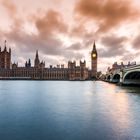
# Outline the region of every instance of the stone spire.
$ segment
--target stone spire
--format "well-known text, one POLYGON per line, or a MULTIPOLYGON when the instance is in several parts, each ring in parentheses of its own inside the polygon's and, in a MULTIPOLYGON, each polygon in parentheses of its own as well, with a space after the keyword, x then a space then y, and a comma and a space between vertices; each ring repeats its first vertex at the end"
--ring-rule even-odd
POLYGON ((93 50, 94 51, 96 51, 96 46, 95 41, 94 39, 93 50))
POLYGON ((38 52, 38 50, 36 50, 36 59, 39 59, 38 52))
POLYGON ((40 62, 38 53, 38 49, 36 52, 36 56, 34 62, 34 67, 37 67, 38 69, 40 62))
POLYGON ((7 50, 7 46, 6 48, 7 41, 5 39, 4 46, 4 50, 6 53, 7 50))
POLYGON ((29 58, 28 62, 28 66, 31 67, 31 60, 29 58))

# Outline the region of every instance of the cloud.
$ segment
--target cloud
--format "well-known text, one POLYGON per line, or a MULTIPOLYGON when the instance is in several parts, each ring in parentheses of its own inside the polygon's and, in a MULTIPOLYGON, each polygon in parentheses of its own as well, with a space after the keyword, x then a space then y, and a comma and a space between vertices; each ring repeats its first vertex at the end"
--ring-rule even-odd
POLYGON ((133 48, 139 50, 140 50, 140 34, 138 34, 134 39, 132 42, 133 48))
POLYGON ((132 6, 132 1, 128 0, 120 0, 122 1, 116 0, 79 0, 75 8, 75 12, 80 16, 80 18, 82 17, 86 19, 86 21, 92 20, 96 22, 97 22, 98 26, 98 32, 104 32, 109 30, 119 25, 121 25, 122 22, 130 21, 134 21, 132 19, 136 18, 139 13, 138 14, 138 10, 132 6))
POLYGON ((12 52, 12 59, 19 60, 23 66, 25 59, 31 58, 33 62, 35 56, 35 52, 38 48, 39 51, 40 59, 46 61, 46 64, 55 64, 61 61, 67 63, 68 60, 75 60, 86 59, 87 63, 90 61, 90 54, 87 52, 91 51, 94 40, 97 42, 97 48, 99 56, 99 64, 102 68, 102 62, 113 63, 114 59, 119 58, 125 59, 131 52, 127 50, 127 43, 130 47, 132 42, 134 52, 139 49, 140 39, 140 35, 135 36, 137 37, 128 38, 134 31, 136 35, 134 26, 139 24, 134 22, 137 17, 139 17, 139 11, 137 10, 137 6, 133 7, 133 1, 129 0, 79 0, 75 1, 67 2, 63 0, 44 1, 43 5, 39 2, 35 2, 31 9, 29 3, 32 3, 34 1, 27 2, 25 1, 22 3, 18 1, 10 0, 0 0, 0 7, 3 9, 0 15, 8 25, 4 26, 5 28, 0 29, 0 35, 1 41, 7 40, 8 43, 11 44, 12 52), (125 31, 128 28, 122 28, 129 22, 133 22, 133 25, 130 24, 130 30, 125 31), (7 31, 5 26, 9 26, 7 31), (70 8, 72 10, 65 11, 70 8), (120 33, 123 32, 123 35, 120 33), (72 11, 74 7, 74 11, 72 11), (128 37, 122 36, 124 35, 128 37))
POLYGON ((79 37, 80 38, 86 36, 86 34, 88 34, 87 30, 86 30, 84 25, 80 23, 79 22, 77 26, 77 23, 76 25, 71 27, 70 34, 71 37, 79 37))
POLYGON ((11 27, 14 27, 8 32, 3 32, 1 31, 0 35, 6 38, 8 38, 8 40, 14 42, 20 50, 25 52, 27 53, 34 50, 34 51, 37 49, 43 50, 41 51, 50 55, 55 55, 60 54, 63 48, 63 42, 59 39, 57 35, 60 33, 64 33, 67 31, 67 27, 63 21, 63 19, 59 13, 55 11, 51 10, 49 10, 49 11, 44 14, 46 15, 40 15, 39 17, 35 17, 34 15, 34 20, 32 20, 33 24, 34 24, 38 31, 38 34, 29 34, 22 30, 24 23, 23 21, 21 24, 15 24, 18 20, 17 18, 13 19, 14 21, 11 27))
POLYGON ((10 24, 11 30, 14 30, 15 32, 15 33, 19 31, 20 29, 21 31, 22 25, 24 22, 22 18, 21 18, 19 14, 18 16, 18 9, 15 4, 12 0, 2 0, 2 4, 6 11, 9 17, 13 22, 14 23, 10 24))
POLYGON ((82 44, 78 42, 74 43, 67 48, 67 50, 76 50, 77 51, 81 49, 82 48, 82 44))
POLYGON ((120 60, 121 60, 126 63, 126 62, 130 62, 128 61, 132 62, 136 61, 136 59, 139 55, 140 52, 135 53, 129 52, 121 56, 120 60))
POLYGON ((64 1, 62 0, 51 0, 55 3, 53 4, 60 4, 64 1))
POLYGON ((14 18, 17 13, 17 9, 14 3, 10 0, 2 0, 2 4, 6 9, 10 17, 14 18))
POLYGON ((40 35, 43 37, 49 37, 51 35, 55 35, 55 33, 66 33, 68 29, 66 24, 65 24, 61 15, 61 14, 53 10, 49 10, 44 16, 40 18, 41 17, 37 17, 35 20, 35 24, 38 30, 40 35))
MULTIPOLYGON (((24 22, 21 22, 19 16, 15 18, 13 18, 13 22, 11 30, 8 32, 0 32, 0 36, 4 37, 2 38, 7 38, 8 40, 11 44, 15 44, 14 51, 14 53, 12 48, 12 54, 16 55, 20 55, 20 59, 22 55, 22 59, 19 60, 22 61, 28 58, 34 59, 35 54, 35 50, 39 50, 40 54, 40 58, 43 59, 44 57, 47 58, 46 56, 52 56, 56 58, 57 63, 60 58, 64 60, 65 60, 65 62, 71 59, 79 59, 83 58, 83 54, 79 52, 74 52, 73 50, 69 50, 66 48, 68 47, 63 44, 63 40, 59 38, 60 33, 61 34, 67 34, 68 30, 68 27, 64 21, 62 15, 58 12, 54 10, 50 9, 42 14, 43 15, 39 14, 39 16, 33 15, 29 15, 30 19, 29 20, 35 27, 36 28, 38 33, 37 34, 31 33, 33 34, 29 34, 23 30, 22 29, 24 25, 24 22), (15 24, 19 21, 20 24, 15 24)), ((52 63, 54 63, 54 59, 50 58, 52 63)), ((17 9, 15 6, 15 10, 17 9)), ((15 60, 16 56, 14 56, 15 60)))
POLYGON ((112 35, 106 36, 101 38, 101 44, 105 45, 104 46, 104 48, 99 50, 101 57, 109 57, 107 58, 111 57, 115 57, 125 55, 123 54, 128 53, 127 49, 125 47, 125 43, 127 43, 128 39, 126 37, 122 36, 117 36, 113 34, 112 35))
POLYGON ((128 39, 124 36, 118 36, 114 34, 113 34, 106 36, 102 37, 101 41, 102 43, 103 44, 111 48, 114 47, 121 47, 122 43, 123 45, 127 40, 128 39))

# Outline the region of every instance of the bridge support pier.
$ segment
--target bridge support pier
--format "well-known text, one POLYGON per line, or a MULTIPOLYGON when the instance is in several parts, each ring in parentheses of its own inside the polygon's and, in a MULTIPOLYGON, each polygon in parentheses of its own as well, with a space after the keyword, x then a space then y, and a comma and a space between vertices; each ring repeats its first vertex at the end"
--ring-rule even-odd
POLYGON ((123 71, 121 71, 120 74, 120 80, 119 85, 122 85, 123 83, 123 71))

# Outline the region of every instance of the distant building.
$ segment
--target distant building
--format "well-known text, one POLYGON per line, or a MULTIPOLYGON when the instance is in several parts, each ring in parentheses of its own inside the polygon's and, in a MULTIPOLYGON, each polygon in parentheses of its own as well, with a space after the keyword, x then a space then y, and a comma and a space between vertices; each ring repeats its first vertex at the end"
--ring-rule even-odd
POLYGON ((7 51, 6 42, 5 40, 5 43, 4 50, 2 51, 0 46, 0 68, 3 69, 10 69, 11 67, 11 50, 9 47, 9 52, 7 51))
POLYGON ((81 60, 80 62, 80 66, 76 66, 76 62, 75 61, 73 62, 69 61, 68 64, 69 76, 69 80, 85 80, 89 78, 88 72, 88 68, 86 68, 86 61, 82 62, 81 60))
POLYGON ((37 68, 45 68, 45 62, 41 61, 43 62, 40 62, 38 52, 38 51, 37 49, 35 58, 34 63, 34 67, 37 68))
POLYGON ((30 58, 29 60, 25 62, 25 66, 24 67, 20 67, 17 65, 19 64, 14 62, 11 66, 11 50, 10 48, 8 53, 6 46, 6 40, 5 42, 5 46, 3 51, 2 52, 0 48, 0 79, 24 79, 43 80, 87 80, 93 78, 91 77, 96 77, 97 73, 97 53, 95 44, 94 42, 93 49, 91 55, 91 62, 92 60, 91 66, 91 70, 90 70, 86 67, 86 63, 85 59, 83 63, 81 60, 79 66, 76 65, 76 61, 72 62, 73 61, 68 61, 68 66, 66 69, 63 64, 59 65, 58 65, 55 67, 54 68, 51 64, 49 68, 46 68, 45 66, 45 62, 43 61, 40 62, 39 57, 38 51, 37 49, 34 62, 34 66, 32 66, 30 58))

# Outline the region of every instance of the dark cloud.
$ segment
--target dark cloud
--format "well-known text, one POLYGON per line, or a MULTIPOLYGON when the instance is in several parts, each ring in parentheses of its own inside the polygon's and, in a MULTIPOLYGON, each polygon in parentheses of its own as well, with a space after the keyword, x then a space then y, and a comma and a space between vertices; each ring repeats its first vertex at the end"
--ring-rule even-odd
POLYGON ((104 46, 104 48, 99 50, 101 57, 112 57, 121 56, 128 52, 125 46, 125 42, 126 44, 128 40, 127 38, 123 36, 121 37, 114 35, 109 35, 111 36, 102 37, 101 40, 101 44, 105 45, 104 46))
POLYGON ((78 42, 76 43, 75 43, 71 45, 66 49, 69 50, 77 50, 77 51, 81 49, 82 48, 82 44, 78 42))
POLYGON ((134 39, 132 43, 132 47, 135 49, 140 50, 140 34, 138 34, 134 39))
POLYGON ((111 35, 102 37, 101 41, 103 45, 104 44, 106 46, 110 47, 110 48, 114 47, 112 48, 117 47, 123 47, 120 45, 123 45, 128 39, 124 36, 117 36, 114 34, 111 35))
POLYGON ((81 37, 79 38, 83 37, 82 38, 87 36, 89 34, 87 30, 86 30, 84 25, 80 23, 79 22, 77 26, 77 24, 73 27, 71 27, 70 33, 69 33, 71 37, 81 37))
POLYGON ((134 8, 133 7, 131 3, 133 1, 127 0, 120 0, 122 1, 116 0, 79 0, 75 8, 76 13, 79 13, 77 14, 81 16, 79 17, 83 17, 87 19, 86 21, 91 20, 93 20, 97 22, 99 27, 98 31, 100 32, 104 32, 110 29, 111 29, 116 26, 121 24, 123 22, 130 21, 134 21, 131 19, 133 19, 138 15, 138 11, 134 8))
POLYGON ((38 30, 40 35, 43 37, 48 37, 52 35, 55 35, 55 33, 66 33, 68 29, 66 24, 65 24, 63 19, 60 13, 57 12, 53 10, 49 10, 44 16, 40 18, 40 16, 35 19, 33 20, 35 20, 35 24, 38 30))

